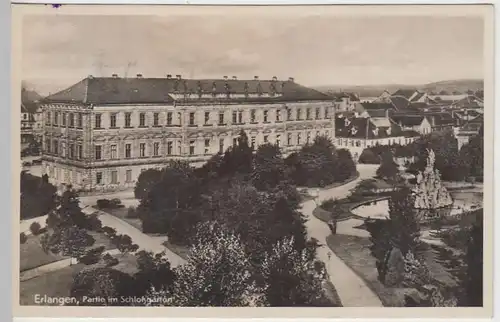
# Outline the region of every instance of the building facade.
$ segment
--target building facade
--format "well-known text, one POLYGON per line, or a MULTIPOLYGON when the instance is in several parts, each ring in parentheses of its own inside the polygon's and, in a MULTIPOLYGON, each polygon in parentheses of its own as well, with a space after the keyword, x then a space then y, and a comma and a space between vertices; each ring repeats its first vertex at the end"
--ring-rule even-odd
POLYGON ((224 152, 228 147, 237 143, 237 139, 242 130, 247 134, 251 145, 255 148, 266 143, 278 144, 285 155, 296 150, 319 135, 334 137, 334 116, 333 101, 329 96, 295 83, 292 78, 287 81, 269 80, 238 80, 234 77, 217 80, 185 80, 180 77, 144 78, 140 75, 136 78, 99 78, 89 77, 67 89, 46 98, 43 103, 44 117, 43 160, 43 171, 54 184, 70 184, 77 189, 89 191, 113 191, 133 187, 142 170, 153 168, 162 168, 169 160, 187 160, 194 166, 200 166, 215 154, 224 152))

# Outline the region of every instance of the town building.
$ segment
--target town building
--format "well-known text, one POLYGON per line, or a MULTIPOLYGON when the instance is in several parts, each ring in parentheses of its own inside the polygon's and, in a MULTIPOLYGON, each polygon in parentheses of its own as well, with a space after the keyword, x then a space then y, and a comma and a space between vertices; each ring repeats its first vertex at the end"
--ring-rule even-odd
POLYGON ((481 130, 484 126, 484 115, 480 115, 468 122, 463 126, 459 128, 455 135, 457 139, 458 143, 459 150, 463 145, 468 143, 470 139, 474 136, 479 135, 481 130))
POLYGON ((43 131, 42 110, 39 104, 39 101, 42 97, 37 93, 31 90, 27 90, 23 88, 21 95, 21 147, 22 149, 28 146, 30 143, 35 142, 41 143, 41 140, 43 135, 43 131))
POLYGON ((48 174, 50 182, 57 184, 70 184, 77 189, 89 191, 112 191, 133 187, 140 173, 145 169, 163 167, 169 160, 185 160, 198 167, 215 154, 224 152, 228 147, 237 143, 237 138, 243 129, 248 136, 250 144, 255 148, 268 142, 280 146, 285 155, 295 151, 319 135, 334 139, 334 100, 331 96, 297 84, 292 77, 284 82, 274 77, 270 80, 260 80, 258 76, 250 80, 240 80, 235 77, 218 79, 183 79, 181 75, 158 78, 145 78, 140 74, 133 78, 107 77, 88 77, 68 88, 43 99, 44 122, 42 172, 48 174))
POLYGON ((432 127, 430 123, 427 118, 423 115, 406 115, 402 114, 400 115, 393 115, 391 119, 400 126, 403 131, 413 131, 418 133, 422 135, 429 134, 432 132, 432 127))

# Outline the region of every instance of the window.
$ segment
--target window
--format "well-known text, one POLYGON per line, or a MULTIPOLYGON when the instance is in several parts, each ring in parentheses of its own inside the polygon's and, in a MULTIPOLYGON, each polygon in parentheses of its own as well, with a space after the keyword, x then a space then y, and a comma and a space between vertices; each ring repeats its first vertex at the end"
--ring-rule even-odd
POLYGON ((66 123, 67 119, 67 113, 63 112, 62 115, 62 126, 66 126, 67 122, 66 123))
POLYGON ((256 138, 257 137, 253 136, 251 138, 251 148, 254 149, 255 149, 256 138))
POLYGON ((83 147, 80 143, 78 146, 77 144, 77 157, 78 159, 82 159, 83 157, 83 147))
POLYGON ((118 182, 118 173, 115 169, 115 171, 111 171, 111 184, 117 184, 118 182))
POLYGON ((131 126, 131 114, 132 113, 129 112, 125 113, 125 126, 126 128, 130 128, 131 126))
POLYGON ((210 112, 205 112, 204 115, 204 123, 205 125, 209 123, 210 117, 210 112))
POLYGON ((189 124, 190 126, 194 126, 195 124, 195 114, 194 112, 190 112, 189 115, 189 124))
POLYGON ((159 113, 154 113, 153 116, 153 126, 158 127, 159 125, 159 113))
POLYGON ((316 113, 315 117, 316 119, 320 119, 320 109, 318 106, 316 109, 315 115, 316 113))
POLYGON ((125 181, 128 183, 132 181, 132 170, 126 170, 126 176, 125 181))
POLYGON ((265 135, 264 138, 264 143, 268 143, 268 135, 265 135))
POLYGON ((180 141, 177 142, 178 150, 178 155, 182 155, 182 142, 180 141))
POLYGON ((276 112, 276 122, 280 122, 281 120, 281 110, 277 109, 276 112))
POLYGON ((316 137, 319 137, 320 135, 320 131, 316 131, 316 137))
POLYGON ((234 111, 232 113, 232 123, 235 124, 237 123, 237 113, 238 112, 234 111))
POLYGON ((297 145, 300 145, 301 143, 301 133, 297 133, 297 145))
POLYGON ((140 143, 139 147, 140 153, 140 157, 145 157, 146 155, 146 144, 144 143, 140 143))
POLYGON ((69 113, 69 125, 70 127, 74 127, 75 125, 74 119, 74 115, 73 113, 69 113))
POLYGON ((311 133, 309 132, 307 132, 306 141, 306 143, 310 143, 311 135, 311 133))
POLYGON ((79 112, 77 119, 77 126, 78 128, 82 128, 83 120, 83 115, 80 113, 79 112))
POLYGON ((102 158, 102 146, 98 145, 96 145, 95 148, 95 160, 101 160, 102 158))
POLYGON ((292 145, 292 135, 293 134, 289 133, 287 135, 287 145, 290 146, 292 145))
POLYGON ((154 142, 153 145, 153 155, 155 156, 159 156, 159 152, 160 144, 159 142, 154 142))
POLYGON ((277 135, 276 138, 276 144, 279 148, 281 145, 281 135, 277 135))
POLYGON ((74 159, 75 157, 75 145, 72 143, 70 143, 69 148, 69 157, 70 159, 74 159))
POLYGON ((23 115, 23 119, 26 120, 27 119, 27 115, 25 112, 23 115))
POLYGON ((131 158, 131 144, 125 144, 125 158, 131 158))
POLYGON ((173 143, 174 142, 170 141, 168 142, 167 143, 167 155, 172 155, 173 149, 173 143))
POLYGON ((233 146, 237 146, 238 142, 238 138, 233 138, 233 146))
POLYGON ((327 107, 326 106, 324 111, 325 117, 325 119, 328 119, 329 117, 329 108, 327 107))
POLYGON ((111 145, 110 148, 111 159, 116 159, 117 157, 117 145, 111 145))
POLYGON ((47 111, 46 116, 46 123, 49 124, 51 123, 51 112, 49 111, 47 111))
POLYGON ((224 125, 224 112, 219 112, 219 125, 224 125))
POLYGON ((204 153, 207 154, 209 153, 210 143, 210 139, 205 139, 205 144, 204 144, 205 146, 204 153))
POLYGON ((306 119, 309 120, 311 119, 311 110, 312 109, 308 108, 306 110, 306 119))
POLYGON ((189 143, 189 153, 190 155, 194 155, 195 153, 195 141, 193 140, 192 139, 189 143))
POLYGON ((95 114, 95 127, 96 129, 100 129, 101 127, 101 114, 95 114))
POLYGON ((222 139, 219 139, 219 153, 224 153, 224 138, 220 138, 222 139))
POLYGON ((146 117, 145 113, 139 113, 139 127, 145 127, 146 125, 146 117))
POLYGON ((291 109, 287 109, 287 119, 288 121, 292 120, 292 111, 291 109))
POLYGON ((58 125, 59 113, 60 112, 54 112, 54 116, 53 125, 57 126, 58 125))
POLYGON ((172 125, 172 112, 168 112, 167 115, 167 125, 170 125, 168 126, 172 125))
POLYGON ((102 172, 97 172, 96 175, 96 184, 102 184, 102 172))
POLYGON ((297 108, 296 113, 296 120, 300 120, 302 116, 301 115, 301 109, 299 108, 297 108))
POLYGON ((61 156, 63 157, 67 157, 66 142, 61 142, 61 156))
POLYGON ((48 153, 49 153, 53 152, 51 150, 51 141, 50 139, 46 139, 45 151, 48 153))
POLYGON ((243 124, 243 113, 242 111, 238 111, 238 122, 239 124, 243 124))
POLYGON ((56 140, 53 141, 54 154, 58 155, 59 151, 58 141, 56 140))
POLYGON ((266 123, 268 122, 268 110, 264 110, 263 113, 263 122, 266 123))
POLYGON ((112 128, 116 128, 116 124, 117 114, 115 113, 111 113, 110 116, 110 127, 112 128))

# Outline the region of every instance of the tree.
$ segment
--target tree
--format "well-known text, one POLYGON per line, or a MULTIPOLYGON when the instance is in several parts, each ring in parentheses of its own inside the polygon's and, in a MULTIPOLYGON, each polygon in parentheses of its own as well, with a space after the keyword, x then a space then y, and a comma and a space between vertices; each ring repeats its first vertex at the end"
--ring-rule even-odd
POLYGON ((20 244, 22 244, 26 243, 28 238, 27 237, 25 233, 21 232, 20 235, 20 244))
POLYGON ((414 210, 414 198, 409 188, 403 188, 398 190, 394 191, 389 202, 389 214, 391 223, 392 239, 393 244, 401 250, 403 256, 406 256, 408 252, 412 252, 418 259, 421 252, 423 244, 420 239, 420 226, 414 210))
POLYGON ((370 148, 365 148, 362 152, 358 160, 359 163, 366 164, 380 164, 380 159, 378 155, 374 153, 372 149, 370 148))
POLYGON ((136 283, 136 290, 138 295, 144 295, 151 289, 164 290, 167 294, 171 293, 175 276, 170 263, 165 255, 165 252, 156 254, 142 250, 135 254, 136 255, 138 271, 134 276, 136 283))
POLYGON ((148 169, 141 172, 137 180, 134 190, 134 194, 136 199, 142 200, 146 198, 150 190, 158 183, 161 178, 161 171, 156 169, 148 169))
POLYGON ((387 271, 387 264, 388 256, 392 248, 391 237, 391 233, 392 233, 390 224, 391 224, 390 220, 370 219, 365 219, 365 225, 367 230, 370 234, 370 240, 372 244, 370 247, 371 254, 376 260, 376 266, 378 273, 379 280, 384 283, 387 271))
POLYGON ((147 197, 141 201, 138 210, 141 214, 142 228, 145 233, 167 233, 170 239, 178 243, 186 243, 186 237, 192 236, 192 230, 199 221, 196 210, 201 200, 201 188, 199 184, 200 181, 193 170, 187 162, 171 161, 168 165, 162 172, 160 180, 150 191, 147 197))
POLYGON ((227 176, 231 176, 237 173, 247 175, 252 172, 253 154, 253 149, 249 145, 248 141, 248 137, 242 129, 237 140, 237 144, 229 148, 224 154, 218 173, 223 177, 227 176))
POLYGON ((138 250, 139 246, 136 244, 134 244, 130 236, 120 234, 122 235, 118 235, 113 238, 112 237, 112 242, 122 254, 123 255, 124 255, 129 252, 134 252, 138 250))
POLYGON ((294 246, 294 239, 289 237, 277 242, 272 249, 266 256, 262 264, 262 273, 264 281, 262 304, 266 306, 326 306, 331 303, 326 299, 323 289, 323 284, 326 280, 326 272, 322 264, 315 259, 315 248, 306 248, 299 252, 294 246))
POLYGON ((463 161, 464 168, 466 168, 467 175, 479 178, 482 181, 484 170, 484 138, 481 127, 479 134, 471 138, 469 142, 463 146, 460 150, 460 157, 463 161))
POLYGON ((135 286, 133 278, 129 275, 120 271, 106 267, 96 267, 98 268, 85 269, 79 272, 75 277, 72 284, 70 292, 70 296, 79 300, 79 305, 86 306, 129 306, 134 303, 122 299, 135 294, 134 286, 135 286), (94 299, 99 299, 99 301, 86 301, 85 298, 94 299))
POLYGON ((29 228, 32 234, 36 236, 37 235, 39 234, 41 229, 41 225, 37 222, 33 222, 30 226, 29 228))
POLYGON ((260 190, 269 190, 273 189, 286 179, 286 166, 281 154, 280 148, 277 145, 265 144, 260 146, 257 150, 254 158, 252 178, 252 182, 255 187, 260 190))
POLYGON ((83 256, 78 259, 79 262, 84 264, 87 265, 91 265, 96 263, 100 261, 101 259, 102 253, 104 252, 105 248, 104 246, 101 246, 94 248, 87 251, 83 256))
POLYGON ((382 155, 381 163, 379 167, 376 172, 376 175, 380 178, 385 179, 391 181, 396 181, 397 177, 399 173, 398 165, 395 162, 393 156, 391 152, 387 152, 382 155))
POLYGON ((51 185, 48 181, 32 175, 24 171, 20 175, 20 189, 21 193, 20 206, 20 218, 25 219, 37 217, 45 215, 56 207, 56 194, 57 190, 55 186, 51 185))
POLYGON ((344 181, 356 175, 356 166, 353 160, 350 152, 346 149, 339 149, 337 152, 337 167, 335 179, 337 181, 344 181))
POLYGON ((53 253, 78 259, 85 255, 86 249, 94 244, 95 240, 93 237, 88 234, 86 230, 73 226, 69 226, 62 229, 56 229, 52 234, 44 236, 41 241, 44 249, 53 253))
POLYGON ((466 274, 462 284, 464 291, 464 297, 458 302, 463 306, 483 306, 483 238, 484 234, 483 227, 483 218, 482 213, 477 218, 477 220, 470 229, 469 239, 467 245, 467 250, 465 258, 466 268, 466 274))
POLYGON ((209 223, 199 227, 196 241, 192 247, 187 263, 175 269, 176 279, 174 283, 170 305, 177 306, 246 306, 250 304, 255 293, 254 283, 251 278, 251 265, 245 253, 243 245, 240 240, 235 234, 227 232, 219 224, 209 223))

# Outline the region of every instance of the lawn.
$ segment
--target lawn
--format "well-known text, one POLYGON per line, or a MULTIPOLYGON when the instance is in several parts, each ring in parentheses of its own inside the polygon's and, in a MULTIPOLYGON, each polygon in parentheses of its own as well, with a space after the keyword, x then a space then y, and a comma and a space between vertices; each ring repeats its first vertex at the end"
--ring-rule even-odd
POLYGON ((50 272, 32 279, 20 282, 20 305, 58 305, 56 304, 37 304, 35 301, 35 295, 54 297, 68 297, 70 294, 70 290, 73 280, 74 275, 78 273, 86 265, 80 264, 69 266, 56 271, 50 272))
POLYGON ((40 236, 36 236, 30 235, 25 243, 20 245, 20 272, 61 260, 67 257, 63 256, 49 253, 45 253, 40 243, 40 236))
POLYGON ((376 269, 374 257, 370 253, 369 247, 371 243, 368 238, 346 235, 329 235, 326 240, 328 245, 336 255, 344 261, 356 274, 362 278, 370 289, 379 296, 384 306, 389 307, 399 307, 404 306, 404 296, 403 298, 404 289, 400 289, 385 287, 378 279, 378 273, 376 269))
MULTIPOLYGON (((21 272, 54 262, 64 259, 68 257, 57 254, 47 253, 44 251, 41 245, 40 240, 41 235, 36 236, 30 235, 25 243, 20 245, 20 270, 21 272)), ((90 231, 89 233, 95 240, 95 244, 88 249, 103 246, 108 250, 116 248, 107 237, 100 233, 90 231)))
POLYGON ((128 215, 128 208, 124 207, 120 207, 122 208, 108 208, 100 210, 109 214, 119 218, 136 228, 142 232, 142 223, 140 219, 136 218, 129 218, 128 215))
POLYGON ((186 260, 189 254, 189 249, 187 246, 172 244, 167 240, 162 244, 174 253, 186 260))
POLYGON ((389 193, 380 193, 375 195, 362 196, 358 196, 354 199, 347 198, 341 199, 335 201, 331 200, 327 200, 319 207, 314 210, 313 215, 324 222, 328 222, 332 217, 332 213, 334 212, 338 221, 346 220, 352 218, 356 218, 363 219, 365 218, 360 218, 352 213, 350 210, 362 204, 389 196, 389 193))

